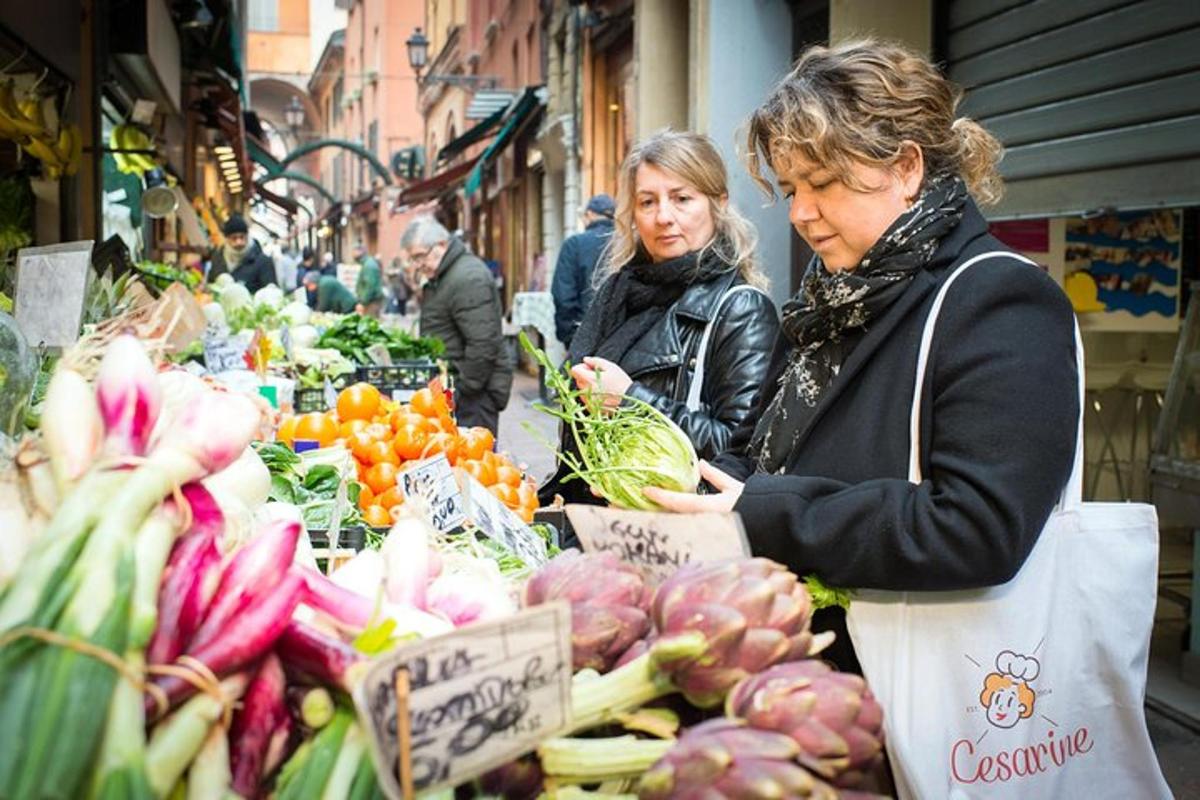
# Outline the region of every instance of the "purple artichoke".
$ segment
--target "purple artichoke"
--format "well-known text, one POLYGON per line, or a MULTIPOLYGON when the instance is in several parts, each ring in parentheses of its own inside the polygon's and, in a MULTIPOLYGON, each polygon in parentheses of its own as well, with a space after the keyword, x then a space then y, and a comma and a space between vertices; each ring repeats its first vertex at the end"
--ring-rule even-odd
POLYGON ((524 594, 525 606, 532 606, 555 600, 565 600, 571 603, 573 666, 576 671, 587 668, 607 672, 629 647, 650 631, 648 610, 652 592, 640 570, 621 561, 611 553, 583 554, 575 550, 567 550, 554 558, 528 580, 524 594))
POLYGON ((543 773, 537 759, 531 756, 527 756, 503 765, 487 772, 478 779, 479 787, 483 794, 508 800, 533 800, 543 793, 543 773))
POLYGON ((799 762, 822 777, 841 786, 857 786, 882 760, 882 710, 861 677, 836 671, 822 661, 809 660, 780 664, 743 680, 727 696, 726 711, 729 716, 744 719, 755 728, 783 733, 792 738, 799 748, 799 762))
POLYGON ((688 730, 670 751, 643 775, 638 786, 639 800, 667 800, 675 798, 758 800, 778 800, 782 798, 816 798, 820 800, 837 800, 837 791, 814 776, 795 761, 799 748, 790 737, 773 732, 754 729, 739 720, 713 719, 688 730))
POLYGON ((665 581, 655 593, 651 613, 659 636, 650 649, 651 662, 669 677, 691 703, 703 708, 718 706, 735 683, 776 663, 804 658, 824 648, 832 636, 814 637, 809 628, 813 608, 807 589, 782 565, 760 557, 687 565, 665 581))

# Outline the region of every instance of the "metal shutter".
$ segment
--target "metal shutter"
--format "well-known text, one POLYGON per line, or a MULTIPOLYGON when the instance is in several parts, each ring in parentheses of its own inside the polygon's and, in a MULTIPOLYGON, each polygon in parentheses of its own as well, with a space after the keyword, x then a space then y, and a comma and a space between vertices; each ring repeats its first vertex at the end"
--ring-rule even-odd
POLYGON ((978 119, 1007 146, 1001 169, 1009 188, 1004 202, 988 215, 998 217, 1074 214, 1107 207, 1130 208, 1200 204, 1200 0, 952 0, 941 7, 947 72, 967 91, 959 113, 978 119))

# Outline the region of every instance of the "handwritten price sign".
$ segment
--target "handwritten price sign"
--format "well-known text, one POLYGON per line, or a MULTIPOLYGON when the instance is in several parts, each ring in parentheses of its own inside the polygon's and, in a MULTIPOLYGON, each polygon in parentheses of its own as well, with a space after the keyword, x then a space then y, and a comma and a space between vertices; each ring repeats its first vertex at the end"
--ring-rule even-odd
POLYGON ((572 504, 565 506, 565 511, 585 551, 611 551, 627 562, 644 567, 652 577, 660 579, 670 576, 682 565, 692 561, 709 561, 750 555, 750 550, 740 516, 734 512, 683 514, 629 510, 597 506, 572 504))
POLYGON ((466 519, 463 498, 453 471, 444 453, 419 462, 397 475, 397 482, 405 498, 420 497, 427 502, 429 509, 429 520, 433 527, 442 532, 451 531, 461 526, 466 519))
POLYGON ((400 648, 376 661, 354 695, 358 711, 370 738, 383 792, 393 799, 401 797, 401 779, 397 768, 400 740, 397 712, 396 675, 407 670, 409 691, 407 698, 412 786, 422 792, 459 785, 536 748, 539 742, 563 731, 570 723, 571 651, 571 623, 569 606, 561 602, 531 608, 499 621, 478 624, 400 648))
POLYGON ((466 515, 486 536, 502 545, 531 567, 540 567, 548 561, 548 555, 545 540, 507 507, 481 483, 468 473, 459 469, 459 478, 467 505, 466 515))

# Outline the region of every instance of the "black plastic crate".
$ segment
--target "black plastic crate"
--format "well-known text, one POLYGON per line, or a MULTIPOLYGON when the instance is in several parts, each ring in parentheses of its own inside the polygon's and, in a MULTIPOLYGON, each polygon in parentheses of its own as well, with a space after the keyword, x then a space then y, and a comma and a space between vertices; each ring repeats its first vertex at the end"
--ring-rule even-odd
MULTIPOLYGON (((338 545, 340 549, 349 549, 358 552, 365 548, 366 531, 364 527, 357 526, 340 529, 338 545)), ((329 547, 328 530, 312 530, 308 532, 312 546, 317 549, 329 547)))
MULTIPOLYGON (((323 412, 331 409, 326 401, 324 385, 313 388, 296 388, 293 397, 293 411, 298 414, 313 412, 323 412)), ((356 373, 350 372, 329 381, 335 391, 339 391, 350 384, 356 373)))
POLYGON ((372 385, 387 397, 397 402, 407 402, 415 392, 427 386, 430 381, 439 375, 439 366, 431 360, 410 360, 395 363, 391 365, 367 365, 358 368, 357 377, 359 381, 372 385))

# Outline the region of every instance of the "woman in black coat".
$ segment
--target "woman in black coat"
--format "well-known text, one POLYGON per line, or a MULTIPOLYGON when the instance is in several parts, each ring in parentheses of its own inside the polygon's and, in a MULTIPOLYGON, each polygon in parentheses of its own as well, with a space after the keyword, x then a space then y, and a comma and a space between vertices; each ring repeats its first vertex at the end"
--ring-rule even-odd
MULTIPOLYGON (((936 291, 953 269, 976 254, 1010 250, 990 235, 973 197, 993 201, 1001 190, 995 167, 1000 145, 976 123, 954 115, 959 93, 925 59, 896 46, 864 42, 809 50, 754 114, 749 124, 750 169, 770 195, 759 164, 769 166, 790 206, 788 219, 815 253, 797 293, 784 307, 782 327, 760 405, 724 455, 701 469, 716 494, 689 495, 646 489, 648 498, 678 511, 735 510, 742 516, 753 551, 834 586, 906 590, 950 590, 1004 584, 1022 567, 1066 482, 1074 454, 1079 408, 1072 306, 1062 291, 1042 270, 1012 257, 991 258, 965 271, 948 291, 936 325, 922 396, 919 451, 923 482, 908 482, 909 424, 920 336, 936 291)), ((856 666, 844 635, 833 658, 849 669, 856 666)), ((828 615, 813 627, 840 627, 841 620, 828 615)))
MULTIPOLYGON (((666 414, 687 433, 701 457, 711 458, 726 448, 733 432, 751 414, 766 373, 770 348, 778 332, 777 310, 761 288, 765 283, 754 262, 755 231, 728 203, 726 170, 719 154, 707 136, 664 130, 636 146, 625 160, 620 175, 615 225, 605 262, 606 275, 571 342, 572 375, 581 388, 599 390, 614 407, 628 396, 646 402, 666 414), (706 329, 709 333, 697 403, 687 404, 706 329)), ((564 482, 564 467, 540 491, 545 502, 560 493, 568 502, 596 502, 585 484, 578 479, 564 482)))

